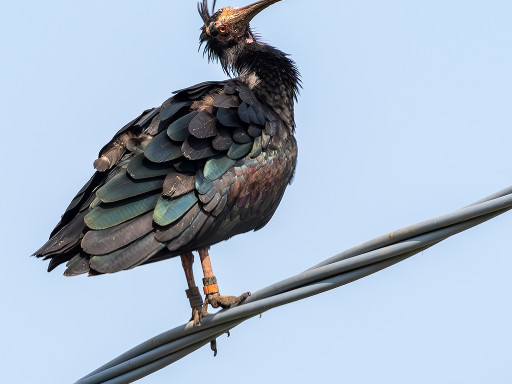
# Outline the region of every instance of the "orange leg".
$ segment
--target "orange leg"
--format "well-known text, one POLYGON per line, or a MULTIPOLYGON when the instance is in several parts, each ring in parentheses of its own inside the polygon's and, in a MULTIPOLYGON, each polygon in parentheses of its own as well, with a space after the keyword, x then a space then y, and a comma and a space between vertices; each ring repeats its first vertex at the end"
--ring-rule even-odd
POLYGON ((206 298, 203 305, 203 314, 207 314, 206 310, 209 303, 214 308, 218 308, 219 306, 223 308, 228 308, 241 302, 247 298, 251 294, 247 292, 237 297, 235 296, 220 296, 216 278, 213 273, 210 258, 208 251, 208 248, 198 249, 204 276, 203 281, 206 298))
POLYGON ((207 248, 200 248, 198 251, 200 258, 203 271, 204 277, 214 277, 212 270, 211 261, 210 263, 209 249, 207 248))

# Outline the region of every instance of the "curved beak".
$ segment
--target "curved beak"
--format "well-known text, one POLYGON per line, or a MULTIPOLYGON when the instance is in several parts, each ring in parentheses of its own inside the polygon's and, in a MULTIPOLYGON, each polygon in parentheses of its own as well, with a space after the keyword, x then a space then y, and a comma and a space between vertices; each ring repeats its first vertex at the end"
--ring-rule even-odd
POLYGON ((248 25, 251 20, 259 13, 264 9, 277 2, 282 0, 261 0, 241 8, 232 8, 230 11, 229 20, 230 22, 239 24, 244 27, 248 25))

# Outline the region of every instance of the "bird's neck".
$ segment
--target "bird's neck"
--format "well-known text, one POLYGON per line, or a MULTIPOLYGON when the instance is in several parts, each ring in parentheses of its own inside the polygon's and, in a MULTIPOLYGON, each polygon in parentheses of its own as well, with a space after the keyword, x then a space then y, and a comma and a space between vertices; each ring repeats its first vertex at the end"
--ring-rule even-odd
POLYGON ((255 41, 246 45, 237 56, 232 65, 234 72, 238 74, 240 79, 246 83, 255 93, 259 97, 264 101, 293 129, 294 125, 294 117, 293 110, 300 83, 298 71, 293 61, 289 59, 285 53, 271 46, 255 41))

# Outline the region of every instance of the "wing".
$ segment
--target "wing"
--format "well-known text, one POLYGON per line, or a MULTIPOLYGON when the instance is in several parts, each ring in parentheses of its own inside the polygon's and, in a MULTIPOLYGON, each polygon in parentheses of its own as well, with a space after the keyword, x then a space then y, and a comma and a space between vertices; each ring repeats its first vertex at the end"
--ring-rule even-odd
POLYGON ((67 261, 66 275, 85 273, 110 273, 175 256, 181 253, 217 243, 236 234, 259 228, 266 224, 274 212, 291 177, 295 166, 296 146, 292 137, 284 146, 281 140, 276 140, 284 130, 282 121, 269 107, 261 103, 247 86, 235 79, 225 82, 207 82, 179 91, 159 108, 148 110, 121 129, 103 149, 95 163, 97 171, 72 201, 48 241, 35 255, 50 260, 49 270, 67 261))

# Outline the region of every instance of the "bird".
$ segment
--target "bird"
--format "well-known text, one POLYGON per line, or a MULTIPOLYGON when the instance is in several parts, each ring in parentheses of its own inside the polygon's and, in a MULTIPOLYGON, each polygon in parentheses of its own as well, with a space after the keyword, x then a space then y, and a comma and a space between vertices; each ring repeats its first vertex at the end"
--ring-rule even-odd
POLYGON ((249 296, 249 292, 236 296, 221 296, 210 258, 210 247, 233 236, 264 227, 273 216, 295 172, 298 151, 295 136, 294 105, 297 101, 301 83, 297 65, 287 54, 264 42, 251 29, 249 22, 263 10, 281 0, 261 0, 240 8, 226 7, 215 11, 215 0, 210 13, 208 0, 202 0, 197 5, 203 24, 200 30, 200 46, 209 62, 218 62, 228 77, 222 81, 207 81, 177 91, 159 107, 147 110, 120 129, 100 151, 94 163, 95 172, 70 203, 45 244, 33 255, 49 261, 48 272, 66 262, 65 276, 108 274, 180 256, 187 283, 186 295, 192 310, 191 321, 198 325, 208 314, 208 306, 226 308, 239 304, 249 296), (193 272, 194 252, 198 253, 202 267, 204 300, 196 284, 193 272))

